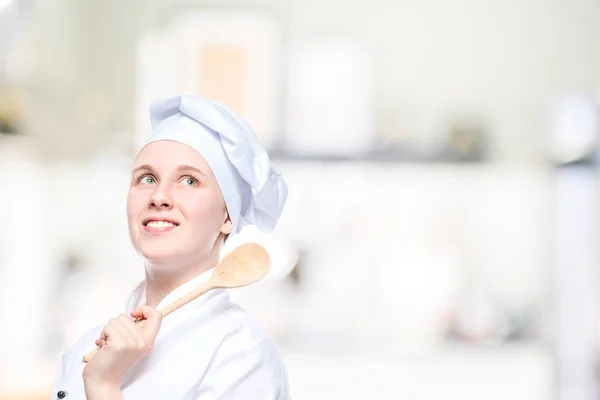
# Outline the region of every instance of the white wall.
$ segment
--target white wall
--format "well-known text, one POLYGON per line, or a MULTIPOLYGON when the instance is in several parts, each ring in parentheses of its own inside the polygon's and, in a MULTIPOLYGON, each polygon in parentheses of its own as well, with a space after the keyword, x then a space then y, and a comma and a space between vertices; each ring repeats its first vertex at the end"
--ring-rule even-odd
MULTIPOLYGON (((594 95, 600 84, 600 48, 596 45, 600 32, 600 3, 590 0, 570 2, 531 0, 486 1, 460 0, 393 1, 389 0, 355 1, 331 0, 246 0, 221 2, 201 1, 186 3, 194 6, 261 7, 279 17, 287 26, 290 43, 327 39, 357 41, 372 53, 375 61, 379 115, 378 127, 384 136, 415 135, 422 140, 438 136, 448 120, 456 113, 479 113, 490 120, 492 153, 495 160, 514 162, 539 161, 540 151, 538 142, 540 113, 554 96, 573 91, 580 91, 594 95)), ((126 7, 115 1, 100 2, 64 0, 56 3, 55 9, 39 11, 34 20, 35 72, 27 117, 31 117, 31 129, 39 135, 57 137, 61 134, 73 138, 71 148, 61 147, 67 154, 89 149, 89 138, 100 138, 98 146, 129 149, 134 125, 134 47, 139 33, 163 20, 174 3, 164 0, 128 2, 126 7)))
POLYGON ((600 36, 600 3, 591 0, 571 2, 528 0, 489 1, 461 0, 392 1, 289 0, 269 2, 288 22, 292 40, 348 39, 358 41, 372 51, 376 60, 382 130, 396 129, 382 121, 397 120, 397 130, 406 134, 437 135, 441 124, 454 112, 475 111, 491 118, 493 131, 492 141, 494 159, 509 161, 524 161, 538 155, 538 114, 552 96, 574 90, 595 94, 600 87, 600 49, 597 41, 600 36))

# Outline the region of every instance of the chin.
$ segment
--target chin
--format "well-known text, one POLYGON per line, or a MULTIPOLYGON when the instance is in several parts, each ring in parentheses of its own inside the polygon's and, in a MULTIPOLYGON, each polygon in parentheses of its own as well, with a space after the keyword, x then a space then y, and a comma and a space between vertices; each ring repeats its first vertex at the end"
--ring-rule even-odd
POLYGON ((142 244, 138 249, 138 253, 148 262, 154 264, 163 264, 168 262, 174 260, 181 258, 179 254, 173 250, 173 246, 162 246, 154 244, 145 246, 142 244))

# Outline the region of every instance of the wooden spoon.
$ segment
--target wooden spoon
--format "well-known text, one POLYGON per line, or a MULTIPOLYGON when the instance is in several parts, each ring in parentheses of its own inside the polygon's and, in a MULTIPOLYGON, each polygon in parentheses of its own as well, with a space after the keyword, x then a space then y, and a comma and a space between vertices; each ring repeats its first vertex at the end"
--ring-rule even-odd
MULTIPOLYGON (((226 256, 219 264, 214 271, 209 281, 176 301, 162 308, 160 312, 164 317, 188 303, 211 290, 217 288, 235 288, 249 285, 258 281, 264 277, 268 272, 270 268, 270 259, 268 254, 263 247, 255 243, 247 243, 239 246, 226 256)), ((97 348, 83 356, 83 362, 87 364, 95 355, 100 348, 97 348)), ((137 319, 135 324, 142 327, 146 320, 137 319)))

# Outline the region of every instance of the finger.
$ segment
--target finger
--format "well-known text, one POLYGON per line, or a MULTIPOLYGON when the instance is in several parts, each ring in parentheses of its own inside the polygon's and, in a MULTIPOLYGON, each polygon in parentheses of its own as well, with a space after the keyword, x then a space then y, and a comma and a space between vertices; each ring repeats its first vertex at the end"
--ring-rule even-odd
POLYGON ((128 345, 135 343, 137 334, 136 332, 131 330, 127 328, 123 321, 118 318, 114 321, 115 330, 116 329, 119 331, 121 336, 125 341, 128 345))
POLYGON ((122 314, 117 318, 121 325, 127 329, 131 334, 131 335, 136 336, 139 334, 139 330, 135 328, 135 324, 131 318, 131 317, 126 314, 122 314))
POLYGON ((131 317, 135 318, 136 319, 144 319, 143 308, 146 307, 150 307, 148 306, 144 305, 135 309, 130 313, 131 317))
POLYGON ((125 347, 132 347, 135 343, 127 329, 123 327, 120 321, 114 318, 104 329, 106 337, 106 344, 110 346, 125 347))
POLYGON ((144 336, 149 343, 153 343, 159 331, 162 321, 162 315, 160 312, 149 306, 143 306, 139 308, 142 315, 142 317, 147 321, 142 329, 144 336))
POLYGON ((145 320, 142 312, 141 307, 139 307, 131 312, 130 314, 133 319, 135 324, 138 329, 142 329, 143 328, 145 324, 145 320))
POLYGON ((114 319, 112 319, 108 321, 101 332, 99 339, 107 341, 105 340, 108 338, 108 334, 107 329, 107 327, 109 331, 112 330, 110 327, 113 323, 114 319))
POLYGON ((122 327, 127 330, 127 332, 140 349, 147 347, 147 343, 141 331, 141 328, 134 323, 129 316, 125 314, 121 314, 118 319, 122 327))

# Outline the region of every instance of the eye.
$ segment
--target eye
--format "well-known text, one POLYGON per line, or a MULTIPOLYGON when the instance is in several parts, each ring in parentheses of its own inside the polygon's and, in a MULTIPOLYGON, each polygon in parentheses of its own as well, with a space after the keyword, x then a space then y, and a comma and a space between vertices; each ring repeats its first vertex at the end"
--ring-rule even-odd
POLYGON ((152 176, 148 175, 142 175, 138 180, 139 183, 144 184, 153 184, 155 183, 155 179, 152 176))
POLYGON ((185 176, 181 181, 182 184, 185 185, 193 186, 198 184, 198 182, 196 178, 189 176, 185 176))

